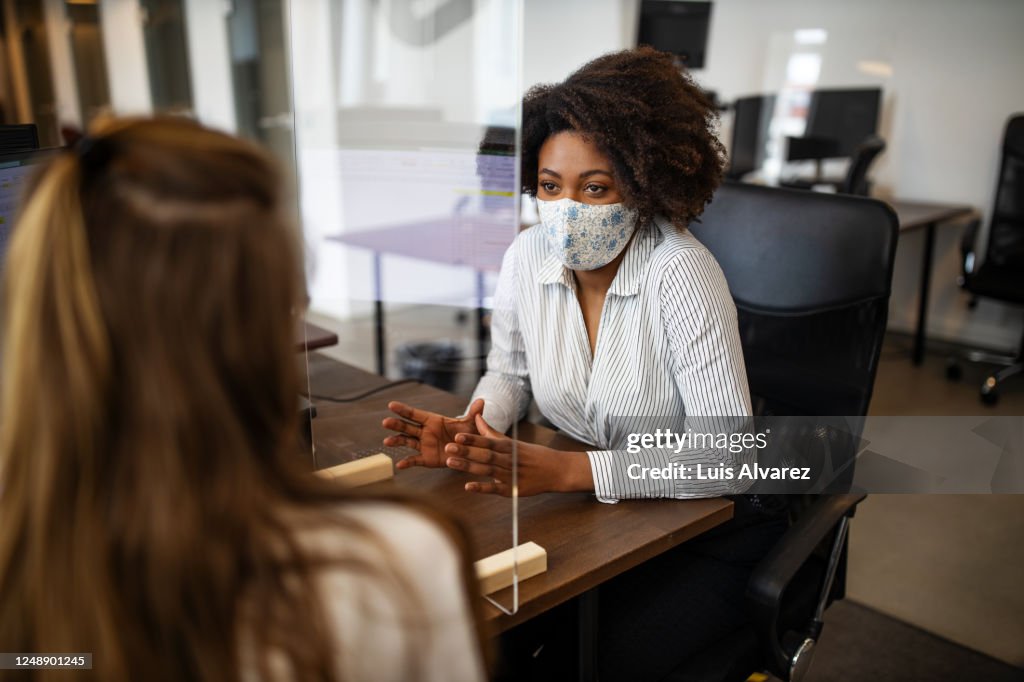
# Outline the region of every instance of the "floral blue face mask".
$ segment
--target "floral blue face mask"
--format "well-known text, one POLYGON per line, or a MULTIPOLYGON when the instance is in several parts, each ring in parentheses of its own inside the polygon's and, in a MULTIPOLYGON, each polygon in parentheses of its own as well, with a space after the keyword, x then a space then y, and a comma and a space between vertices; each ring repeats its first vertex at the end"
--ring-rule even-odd
POLYGON ((555 201, 537 200, 538 210, 544 232, 552 249, 564 266, 576 270, 594 270, 610 263, 624 250, 636 227, 638 211, 628 208, 623 203, 607 204, 586 204, 566 198, 555 201))

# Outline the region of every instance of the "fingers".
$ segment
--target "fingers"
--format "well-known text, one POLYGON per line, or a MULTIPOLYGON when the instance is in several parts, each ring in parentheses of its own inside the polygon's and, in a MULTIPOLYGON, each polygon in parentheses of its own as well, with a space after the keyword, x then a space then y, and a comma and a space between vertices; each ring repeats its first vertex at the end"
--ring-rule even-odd
POLYGON ((475 417, 477 429, 479 433, 492 438, 502 438, 505 436, 495 430, 483 419, 482 414, 480 414, 475 417))
POLYGON ((427 466, 425 458, 421 455, 412 455, 399 460, 395 465, 396 469, 405 469, 417 466, 427 466))
POLYGON ((514 441, 505 437, 495 438, 482 435, 468 434, 459 434, 454 438, 458 444, 473 447, 493 450, 501 453, 510 454, 514 448, 514 441))
POLYGON ((450 443, 445 448, 445 453, 448 457, 445 464, 451 468, 469 472, 478 475, 492 476, 499 475, 510 470, 511 466, 511 458, 509 453, 490 447, 477 447, 450 443))
POLYGON ((464 472, 473 475, 491 477, 495 476, 498 469, 494 466, 490 464, 484 464, 478 463, 472 460, 456 457, 448 457, 445 462, 448 468, 464 472))
POLYGON ((466 414, 467 420, 471 422, 479 415, 482 415, 485 402, 481 397, 472 402, 466 414))
POLYGON ((392 401, 388 403, 388 409, 403 418, 421 424, 427 420, 433 414, 397 401, 392 401))
POLYGON ((382 426, 387 429, 408 435, 414 438, 419 438, 422 433, 422 427, 418 424, 411 423, 400 419, 391 418, 382 419, 382 426))
POLYGON ((472 482, 466 483, 464 488, 466 491, 485 494, 495 494, 507 497, 511 495, 511 487, 500 481, 496 480, 491 482, 472 482))
POLYGON ((383 439, 382 444, 386 447, 408 447, 417 450, 421 450, 421 445, 419 439, 406 436, 393 435, 383 439))

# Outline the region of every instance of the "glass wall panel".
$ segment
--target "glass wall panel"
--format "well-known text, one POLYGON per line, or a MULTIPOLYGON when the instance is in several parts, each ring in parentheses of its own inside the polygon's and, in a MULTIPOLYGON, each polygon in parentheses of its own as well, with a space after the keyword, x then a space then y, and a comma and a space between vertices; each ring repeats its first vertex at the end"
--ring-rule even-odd
POLYGON ((69 24, 69 35, 74 67, 80 109, 84 124, 91 120, 98 114, 108 109, 110 105, 110 96, 107 75, 107 66, 103 46, 98 5, 79 2, 66 2, 66 13, 69 24))
POLYGON ((286 35, 286 8, 283 0, 234 0, 228 19, 228 32, 237 127, 240 134, 261 141, 289 166, 293 165, 294 155, 293 124, 286 35))
POLYGON ((186 40, 183 0, 140 0, 144 21, 144 36, 153 109, 158 112, 189 112, 193 107, 186 40))
MULTIPOLYGON (((423 411, 456 418, 464 412, 486 362, 490 318, 510 312, 494 294, 504 253, 519 231, 517 129, 520 76, 519 3, 514 0, 451 0, 434 4, 401 0, 296 0, 289 4, 296 149, 301 211, 306 247, 310 321, 337 334, 339 342, 309 356, 310 390, 318 415, 311 421, 317 468, 383 452, 396 461, 415 455, 436 466, 398 469, 395 484, 429 494, 464 520, 472 517, 477 548, 484 556, 511 548, 516 542, 515 452, 500 482, 512 500, 465 492, 464 483, 476 479, 443 469, 446 455, 428 443, 428 436, 383 445, 390 401, 398 401, 418 411, 402 413, 410 434, 428 432, 423 411)), ((516 609, 516 591, 509 588, 490 597, 505 610, 516 609)))

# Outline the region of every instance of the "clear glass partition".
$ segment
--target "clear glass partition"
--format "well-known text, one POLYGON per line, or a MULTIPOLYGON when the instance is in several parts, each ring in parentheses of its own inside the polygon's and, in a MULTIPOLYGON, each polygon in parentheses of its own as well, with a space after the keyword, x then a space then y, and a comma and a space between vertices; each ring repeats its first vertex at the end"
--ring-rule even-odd
MULTIPOLYGON (((503 255, 519 231, 518 106, 520 95, 520 6, 515 0, 451 0, 444 2, 353 0, 294 0, 288 4, 295 147, 309 299, 307 322, 309 392, 316 409, 311 428, 314 464, 320 469, 385 453, 396 462, 418 452, 406 444, 381 444, 390 432, 382 426, 390 400, 453 418, 464 413, 486 363, 491 317, 500 314, 494 296, 503 255)), ((442 451, 436 468, 396 469, 393 485, 426 494, 470 526, 480 558, 515 547, 517 540, 514 451, 506 481, 511 498, 465 492, 464 483, 480 479, 446 469, 442 451)), ((507 612, 518 608, 516 587, 490 594, 491 601, 507 612)), ((419 417, 409 417, 411 439, 420 433, 419 417)))
POLYGON ((294 158, 293 123, 290 81, 285 0, 234 0, 227 18, 227 33, 235 116, 239 134, 262 142, 284 161, 289 170, 293 170, 294 158))

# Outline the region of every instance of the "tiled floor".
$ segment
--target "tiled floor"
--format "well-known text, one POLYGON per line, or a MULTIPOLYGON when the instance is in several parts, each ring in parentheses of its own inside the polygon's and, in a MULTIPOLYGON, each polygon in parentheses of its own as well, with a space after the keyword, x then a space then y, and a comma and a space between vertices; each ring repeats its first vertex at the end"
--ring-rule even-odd
POLYGON ((945 379, 945 362, 952 352, 949 346, 930 344, 924 363, 918 368, 910 362, 910 338, 903 335, 890 335, 883 347, 870 412, 875 415, 1024 415, 1024 376, 1015 377, 1000 389, 1000 399, 996 406, 983 405, 979 398, 980 386, 992 366, 968 363, 961 363, 964 378, 954 383, 945 379))
MULTIPOLYGON (((848 590, 849 597, 877 610, 1014 665, 1024 666, 1024 593, 1020 580, 1024 564, 1024 496, 965 496, 873 495, 862 505, 852 527, 848 590)), ((978 400, 978 389, 986 371, 980 366, 964 365, 964 378, 956 384, 945 380, 945 351, 932 349, 921 368, 909 363, 909 338, 894 335, 887 340, 879 367, 871 411, 878 415, 1024 415, 1024 376, 1004 388, 999 405, 990 408, 978 400)), ((387 320, 389 349, 406 342, 447 339, 461 343, 470 355, 474 346, 473 317, 459 325, 454 308, 419 307, 389 310, 387 320)), ((340 345, 327 351, 338 359, 373 370, 373 326, 368 318, 339 326, 313 316, 310 321, 339 330, 340 345)), ((468 396, 475 383, 475 371, 468 369, 459 375, 455 391, 468 396)), ((391 352, 389 376, 400 376, 391 352)))
MULTIPOLYGON (((882 612, 1014 665, 1024 666, 1024 593, 1020 578, 1024 572, 1024 494, 1018 495, 872 495, 862 504, 851 527, 848 594, 853 599, 882 612)), ((1024 376, 1004 386, 997 406, 982 405, 977 394, 988 367, 964 364, 964 377, 959 383, 945 380, 945 353, 939 350, 929 353, 922 367, 913 367, 908 357, 909 339, 892 336, 883 349, 871 410, 874 415, 1024 415, 1024 376)))

